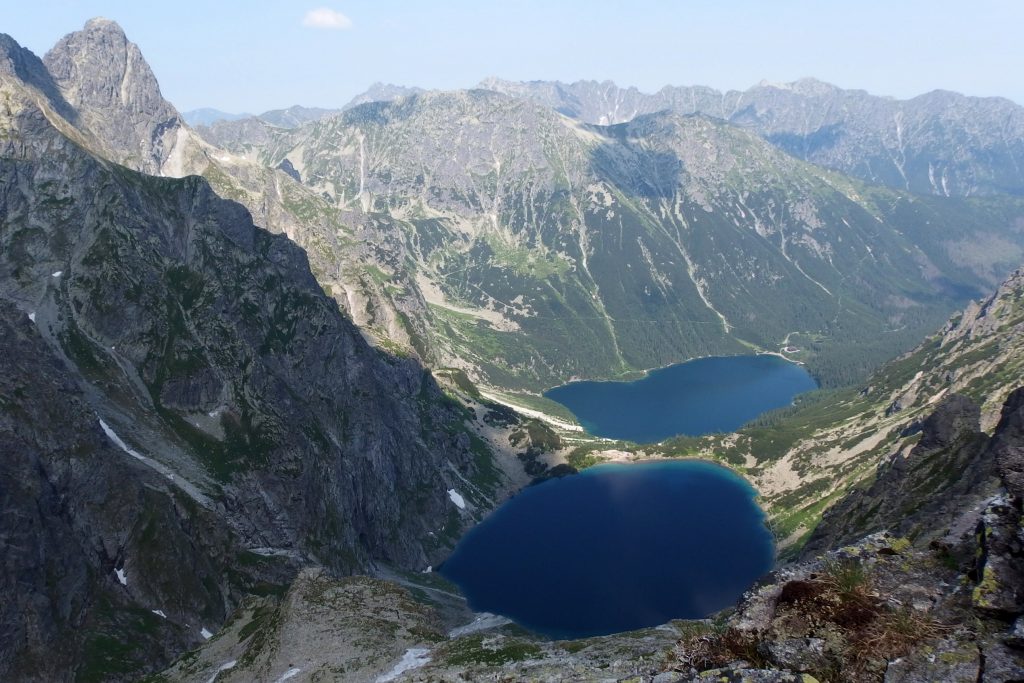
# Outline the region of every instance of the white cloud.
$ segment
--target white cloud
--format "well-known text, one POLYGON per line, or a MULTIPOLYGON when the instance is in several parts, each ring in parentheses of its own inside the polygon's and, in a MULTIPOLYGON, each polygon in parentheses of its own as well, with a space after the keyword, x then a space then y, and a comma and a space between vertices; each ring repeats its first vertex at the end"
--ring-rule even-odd
POLYGON ((324 7, 313 9, 308 11, 303 18, 302 25, 307 27, 319 29, 344 30, 352 27, 352 21, 345 15, 337 11, 324 7))

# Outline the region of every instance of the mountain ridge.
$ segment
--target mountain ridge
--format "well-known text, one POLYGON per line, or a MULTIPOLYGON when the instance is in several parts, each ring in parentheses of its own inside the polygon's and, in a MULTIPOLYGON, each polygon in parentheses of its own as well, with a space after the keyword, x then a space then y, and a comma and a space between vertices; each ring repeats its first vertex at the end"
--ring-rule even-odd
POLYGON ((781 85, 763 82, 744 91, 718 91, 704 86, 667 86, 650 95, 633 88, 620 88, 611 82, 580 81, 568 84, 545 81, 517 83, 492 78, 481 82, 482 87, 542 102, 565 114, 590 123, 606 124, 621 123, 640 114, 669 109, 683 113, 702 112, 750 129, 795 156, 871 182, 923 194, 972 196, 1024 192, 1021 160, 1024 156, 1024 107, 1006 98, 967 96, 939 89, 905 100, 874 96, 862 90, 845 90, 812 78, 781 85))

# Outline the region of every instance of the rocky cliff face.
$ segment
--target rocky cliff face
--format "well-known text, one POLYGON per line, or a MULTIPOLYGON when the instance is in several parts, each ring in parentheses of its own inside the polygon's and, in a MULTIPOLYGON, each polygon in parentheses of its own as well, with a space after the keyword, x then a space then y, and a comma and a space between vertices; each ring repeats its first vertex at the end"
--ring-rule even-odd
POLYGON ((248 566, 281 582, 296 565, 312 561, 344 574, 381 562, 417 570, 435 562, 505 485, 488 446, 463 425, 470 414, 446 397, 416 361, 387 356, 371 348, 314 281, 304 253, 287 239, 257 228, 242 205, 219 198, 202 178, 170 179, 142 175, 96 156, 85 148, 93 140, 59 112, 71 102, 55 105, 55 93, 20 75, 47 73, 9 39, 0 60, 0 187, 0 292, 8 319, 19 319, 7 338, 23 347, 5 385, 2 419, 19 444, 2 455, 19 488, 4 491, 1 534, 20 545, 3 580, 13 580, 43 621, 38 628, 5 608, 3 630, 18 636, 4 647, 3 675, 126 678, 197 641, 197 623, 214 631, 244 588, 252 589, 248 566), (119 636, 131 625, 126 606, 145 607, 134 618, 156 635, 128 648, 119 636), (82 627, 66 661, 38 659, 74 627, 82 627), (119 569, 128 574, 126 596, 108 605, 106 594, 120 590, 119 569), (34 345, 44 366, 17 365, 34 345), (89 652, 105 659, 91 669, 89 652), (48 393, 35 394, 32 382, 42 383, 48 393))
MULTIPOLYGON (((898 452, 889 460, 879 465, 879 472, 871 485, 852 492, 828 511, 802 550, 804 555, 815 554, 850 543, 872 532, 889 530, 903 536, 921 538, 924 533, 942 531, 933 525, 936 518, 954 519, 959 511, 975 511, 980 499, 994 496, 999 487, 996 459, 989 446, 989 438, 979 430, 979 408, 964 396, 951 395, 920 424, 920 440, 912 448, 898 452)), ((1001 425, 1012 430, 1012 425, 1001 425)))
POLYGON ((105 433, 77 373, 52 350, 34 322, 11 303, 0 300, 0 437, 3 441, 0 539, 5 550, 0 586, 5 597, 0 609, 0 674, 6 680, 45 681, 101 681, 137 672, 201 642, 203 629, 215 630, 242 594, 261 581, 288 582, 294 573, 271 558, 243 565, 241 539, 177 485, 141 460, 127 456, 105 433))
POLYGON ((1019 162, 1024 152, 1024 108, 1006 99, 970 97, 938 90, 906 101, 876 96, 860 90, 846 90, 810 78, 783 84, 762 83, 745 91, 720 92, 710 88, 668 86, 653 94, 644 94, 633 88, 620 88, 613 83, 584 81, 567 84, 541 81, 520 83, 488 78, 479 87, 537 101, 581 121, 603 125, 628 122, 642 115, 664 110, 685 114, 702 113, 749 129, 797 157, 875 183, 923 194, 962 196, 1024 193, 1024 179, 1019 162))

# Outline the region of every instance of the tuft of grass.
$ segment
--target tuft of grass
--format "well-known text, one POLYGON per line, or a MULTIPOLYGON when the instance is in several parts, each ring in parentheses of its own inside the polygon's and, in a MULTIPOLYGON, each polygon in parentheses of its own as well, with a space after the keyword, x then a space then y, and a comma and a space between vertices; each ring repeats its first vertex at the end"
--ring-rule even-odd
POLYGON ((846 559, 831 559, 826 561, 824 571, 823 582, 836 592, 845 602, 869 602, 872 598, 872 577, 869 569, 856 559, 844 558, 846 559))
POLYGON ((855 662, 881 658, 891 660, 906 655, 917 644, 937 637, 952 630, 949 626, 944 625, 932 618, 906 607, 900 609, 884 612, 851 639, 851 650, 852 658, 855 662))

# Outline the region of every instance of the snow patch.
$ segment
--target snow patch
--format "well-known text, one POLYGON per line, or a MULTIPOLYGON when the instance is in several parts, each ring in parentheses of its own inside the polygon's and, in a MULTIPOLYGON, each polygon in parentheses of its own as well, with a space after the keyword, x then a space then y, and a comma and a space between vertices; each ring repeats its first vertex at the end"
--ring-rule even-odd
POLYGON ((146 458, 129 447, 101 418, 99 424, 106 435, 111 441, 125 452, 139 460, 144 461, 147 459, 146 458))
POLYGON ((127 586, 127 577, 126 573, 123 567, 115 569, 115 573, 119 581, 123 585, 127 586))
POLYGON ((466 505, 463 496, 454 489, 448 489, 447 492, 449 497, 454 504, 460 509, 465 509, 466 505))
POLYGON ((204 639, 209 640, 213 635, 209 630, 204 627, 204 628, 201 629, 201 634, 200 634, 204 639))
POLYGON ((430 662, 429 650, 424 648, 409 648, 404 654, 398 664, 388 672, 376 678, 376 683, 386 683, 394 680, 404 672, 419 668, 430 662))
POLYGON ((479 631, 500 627, 512 623, 510 619, 499 615, 485 612, 478 614, 474 620, 468 624, 452 629, 448 634, 449 638, 455 638, 479 631))
POLYGON ((263 556, 274 557, 297 557, 297 553, 293 550, 284 548, 259 547, 257 548, 247 548, 249 552, 263 556))
POLYGON ((235 667, 237 663, 237 660, 232 660, 221 665, 207 683, 214 683, 220 673, 231 669, 235 667))
POLYGON ((423 571, 422 573, 427 574, 429 574, 433 572, 432 566, 427 566, 423 571))
POLYGON ((34 323, 35 323, 36 319, 36 315, 35 312, 30 312, 28 315, 29 320, 34 323))
POLYGON ((57 278, 61 277, 63 273, 63 271, 59 270, 52 273, 52 277, 57 278))
POLYGON ((164 619, 167 619, 167 615, 161 610, 151 610, 152 613, 164 619))
POLYGON ((294 677, 301 672, 301 668, 292 668, 285 672, 275 683, 281 683, 294 677))

